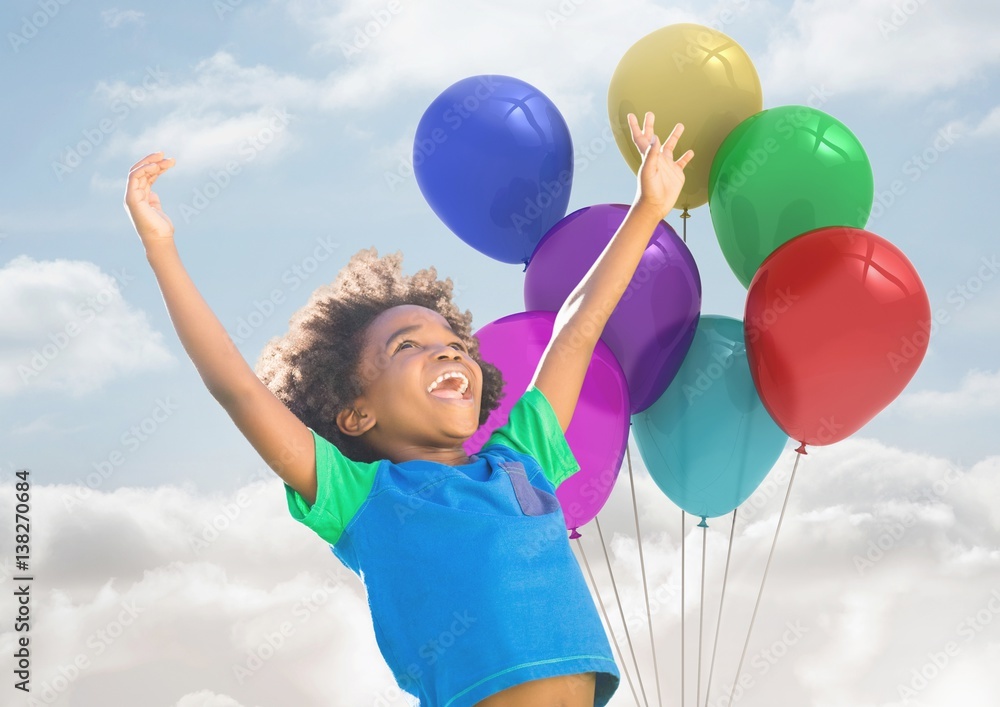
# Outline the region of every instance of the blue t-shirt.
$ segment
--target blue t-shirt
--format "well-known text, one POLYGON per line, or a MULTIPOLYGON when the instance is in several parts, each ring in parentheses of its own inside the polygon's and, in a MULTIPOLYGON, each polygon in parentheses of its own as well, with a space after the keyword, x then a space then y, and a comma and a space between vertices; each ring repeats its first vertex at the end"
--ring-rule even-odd
POLYGON ((400 688, 419 697, 421 707, 468 707, 501 690, 530 680, 596 671, 595 707, 606 705, 619 683, 619 673, 596 607, 569 544, 563 513, 555 495, 555 487, 579 469, 547 398, 531 386, 513 406, 507 424, 494 432, 468 465, 453 466, 419 459, 396 464, 386 460, 365 464, 346 459, 331 443, 313 432, 316 447, 317 497, 313 507, 285 483, 289 513, 331 543, 333 552, 365 585, 377 643, 400 688))

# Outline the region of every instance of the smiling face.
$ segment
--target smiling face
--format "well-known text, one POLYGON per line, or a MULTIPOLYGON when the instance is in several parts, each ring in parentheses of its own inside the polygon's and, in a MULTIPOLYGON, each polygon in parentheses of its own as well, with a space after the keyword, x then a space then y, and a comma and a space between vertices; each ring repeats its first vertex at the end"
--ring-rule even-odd
POLYGON ((399 305, 380 313, 367 328, 360 369, 364 382, 364 393, 356 399, 353 410, 342 411, 337 418, 338 427, 346 434, 360 437, 382 457, 397 462, 413 459, 425 459, 447 463, 464 463, 467 459, 460 445, 478 430, 483 380, 481 368, 469 353, 466 345, 440 313, 418 305, 399 305))

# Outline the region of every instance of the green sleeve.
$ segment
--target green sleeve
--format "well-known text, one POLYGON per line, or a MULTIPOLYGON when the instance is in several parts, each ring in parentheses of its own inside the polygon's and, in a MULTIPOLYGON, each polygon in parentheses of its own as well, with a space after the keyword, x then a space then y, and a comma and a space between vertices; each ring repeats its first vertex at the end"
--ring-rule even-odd
POLYGON ((286 498, 289 511, 293 518, 310 528, 330 544, 335 544, 344 530, 366 499, 374 483, 376 471, 381 462, 361 463, 348 459, 330 442, 309 428, 314 438, 317 484, 317 495, 315 503, 311 506, 300 494, 285 483, 286 498))
POLYGON ((493 432, 483 448, 496 444, 501 444, 514 450, 531 456, 538 461, 546 477, 555 489, 580 468, 569 446, 557 417, 549 402, 540 389, 530 386, 512 408, 506 424, 493 432))

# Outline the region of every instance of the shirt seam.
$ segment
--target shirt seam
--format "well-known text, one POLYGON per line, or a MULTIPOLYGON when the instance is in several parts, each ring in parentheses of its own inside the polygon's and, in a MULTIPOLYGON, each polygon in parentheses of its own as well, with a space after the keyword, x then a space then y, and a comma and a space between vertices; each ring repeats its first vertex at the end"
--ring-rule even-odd
POLYGON ((526 457, 533 460, 538 469, 528 478, 530 483, 540 474, 547 480, 554 490, 557 489, 560 484, 580 470, 579 468, 569 471, 562 471, 561 478, 557 476, 555 482, 545 474, 545 468, 539 460, 532 455, 514 448, 506 444, 499 442, 495 442, 482 448, 481 452, 493 447, 501 447, 513 453, 514 455, 526 457))
MULTIPOLYGON (((530 396, 527 401, 529 405, 541 419, 550 418, 561 438, 561 442, 556 445, 560 448, 560 452, 568 452, 571 462, 569 466, 576 468, 569 471, 561 470, 561 476, 551 483, 555 487, 582 469, 571 448, 552 405, 541 389, 531 385, 527 391, 532 392, 537 392, 537 396, 530 396), (544 402, 545 411, 540 410, 535 397, 544 402)), ((560 459, 561 462, 567 459, 560 459)))
MULTIPOLYGON (((446 473, 416 489, 411 492, 400 494, 408 497, 413 495, 422 493, 425 490, 437 484, 442 483, 452 478, 468 477, 460 472, 455 472, 451 473, 446 473)), ((367 504, 368 500, 384 493, 401 492, 401 489, 395 486, 381 489, 375 493, 371 493, 366 497, 365 504, 367 504)))
MULTIPOLYGON (((296 501, 291 507, 295 510, 291 514, 293 519, 318 533, 316 525, 322 527, 332 525, 341 527, 341 535, 343 531, 343 524, 339 516, 331 512, 324 506, 319 505, 319 498, 304 512, 296 501)), ((303 502, 308 503, 297 491, 285 482, 283 482, 287 489, 286 496, 291 491, 293 500, 301 498, 303 502)))
POLYGON ((343 536, 348 534, 349 530, 355 525, 374 497, 384 490, 372 493, 378 487, 379 478, 383 473, 386 463, 390 460, 382 459, 379 463, 373 476, 372 484, 367 495, 362 503, 345 526, 340 536, 334 546, 338 543, 343 536))
POLYGON ((583 659, 595 659, 614 664, 614 661, 610 660, 605 656, 597 655, 575 655, 525 663, 502 670, 478 681, 452 696, 443 707, 448 707, 456 700, 482 684, 513 671, 538 665, 544 665, 583 659))
MULTIPOLYGON (((311 504, 285 481, 284 486, 309 507, 301 517, 293 513, 292 518, 320 534, 315 526, 320 524, 320 517, 328 519, 339 529, 336 540, 332 542, 321 535, 319 536, 332 547, 336 547, 367 503, 376 484, 384 460, 379 460, 372 478, 372 483, 364 499, 346 523, 341 515, 330 511, 330 502, 333 489, 328 488, 329 484, 320 485, 320 447, 317 440, 322 440, 337 448, 311 427, 307 426, 312 436, 315 453, 315 470, 317 478, 317 491, 315 500, 311 504)), ((356 467, 367 465, 349 458, 338 450, 344 460, 356 467)), ((324 450, 323 461, 328 463, 331 452, 324 450)), ((302 513, 297 501, 295 506, 297 513, 302 513)))
POLYGON ((544 476, 544 469, 540 461, 532 455, 514 448, 506 444, 499 442, 495 442, 487 447, 483 447, 480 451, 480 454, 491 448, 496 447, 500 447, 512 453, 508 456, 518 457, 514 459, 504 459, 504 461, 520 461, 519 457, 525 457, 532 460, 536 468, 531 475, 527 477, 529 482, 537 478, 540 474, 544 476))
MULTIPOLYGON (((550 484, 555 488, 579 471, 581 467, 573 452, 565 433, 562 429, 551 403, 542 391, 536 386, 528 386, 516 403, 515 407, 523 403, 535 418, 542 423, 542 427, 547 431, 551 428, 559 433, 561 443, 552 444, 547 434, 545 438, 545 446, 554 452, 552 461, 559 463, 559 469, 553 472, 553 479, 548 477, 548 468, 536 457, 527 454, 538 463, 550 484)), ((492 434, 483 447, 485 449, 498 443, 489 444, 492 434)), ((515 450, 522 454, 526 452, 515 450)), ((502 445, 510 449, 509 445, 502 445)))
MULTIPOLYGON (((371 491, 343 531, 342 535, 346 535, 359 518, 370 503, 379 495, 397 493, 404 498, 409 498, 422 495, 421 492, 437 484, 443 483, 456 478, 463 478, 468 479, 468 477, 460 472, 446 474, 412 491, 404 493, 400 488, 395 486, 379 489, 376 493, 371 491)), ((495 514, 455 507, 451 509, 461 513, 465 513, 492 518, 498 518, 495 514)), ((383 473, 383 465, 380 465, 376 473, 376 483, 379 474, 383 473)), ((391 464, 390 460, 385 459, 381 462, 391 464)), ((449 469, 449 465, 441 465, 449 469)), ((373 484, 373 491, 377 484, 373 484)), ((478 480, 476 483, 485 483, 478 480)))

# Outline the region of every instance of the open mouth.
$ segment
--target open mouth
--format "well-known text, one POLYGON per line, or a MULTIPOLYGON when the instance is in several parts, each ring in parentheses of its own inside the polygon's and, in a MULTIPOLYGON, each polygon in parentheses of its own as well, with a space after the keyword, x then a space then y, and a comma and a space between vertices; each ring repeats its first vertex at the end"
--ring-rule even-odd
POLYGON ((466 400, 471 401, 472 396, 469 378, 463 373, 457 370, 443 373, 427 387, 427 393, 436 398, 444 400, 466 400))

